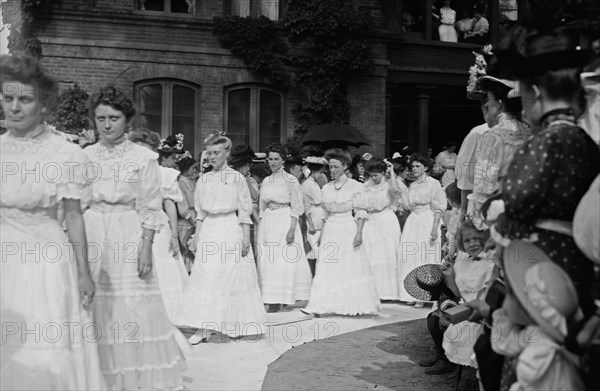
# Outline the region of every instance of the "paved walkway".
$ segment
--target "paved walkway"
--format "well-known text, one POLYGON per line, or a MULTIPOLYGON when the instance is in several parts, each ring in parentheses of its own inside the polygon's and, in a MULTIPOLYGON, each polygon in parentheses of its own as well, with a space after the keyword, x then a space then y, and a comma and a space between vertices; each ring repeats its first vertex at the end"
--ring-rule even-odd
MULTIPOLYGON (((340 336, 356 331, 389 324, 424 318, 430 312, 430 308, 419 309, 399 304, 383 304, 381 313, 375 316, 310 318, 298 310, 306 303, 298 303, 297 307, 286 307, 282 312, 268 315, 268 334, 259 339, 251 337, 235 340, 219 335, 212 336, 209 342, 194 346, 187 358, 189 373, 185 380, 185 387, 190 390, 261 390, 267 372, 268 366, 292 348, 313 341, 323 341, 323 346, 327 341, 333 346, 340 336)), ((295 368, 308 371, 315 366, 295 368)), ((282 385, 279 389, 292 389, 282 385)))

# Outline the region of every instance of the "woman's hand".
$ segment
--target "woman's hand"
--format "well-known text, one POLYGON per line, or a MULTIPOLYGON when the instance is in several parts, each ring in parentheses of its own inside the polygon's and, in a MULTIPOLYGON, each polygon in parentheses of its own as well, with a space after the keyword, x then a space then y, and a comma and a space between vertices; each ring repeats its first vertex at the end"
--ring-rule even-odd
POLYGON ((178 238, 176 236, 172 236, 170 242, 169 249, 174 256, 177 256, 180 252, 180 247, 178 238))
POLYGON ((95 293, 95 285, 92 279, 90 274, 86 272, 79 275, 78 278, 78 284, 80 296, 80 300, 83 306, 86 307, 92 303, 95 293))
POLYGON ((290 244, 294 242, 295 235, 295 231, 293 230, 289 230, 286 236, 286 240, 287 244, 290 244))
POLYGON ((241 253, 242 257, 246 257, 248 254, 251 247, 251 243, 248 241, 243 241, 242 246, 242 251, 241 253))
POLYGON ((308 225, 307 232, 312 235, 313 234, 315 234, 317 232, 311 219, 309 217, 308 220, 308 225))
POLYGON ((430 236, 430 240, 431 242, 435 242, 438 238, 438 231, 435 226, 431 232, 430 236))
POLYGON ((361 246, 362 244, 362 235, 358 233, 355 236, 353 243, 353 246, 356 248, 361 246))
POLYGON ((140 278, 144 278, 151 273, 152 265, 152 259, 151 242, 144 240, 140 251, 138 255, 138 274, 140 278))

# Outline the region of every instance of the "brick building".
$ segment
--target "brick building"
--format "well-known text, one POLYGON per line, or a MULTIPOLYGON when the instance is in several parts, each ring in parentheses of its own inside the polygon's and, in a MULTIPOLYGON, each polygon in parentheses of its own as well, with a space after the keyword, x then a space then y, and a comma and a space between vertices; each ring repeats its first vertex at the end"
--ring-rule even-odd
MULTIPOLYGON (((198 154, 203 138, 210 132, 223 129, 237 143, 248 143, 256 150, 262 150, 273 141, 285 140, 294 130, 294 118, 291 112, 294 97, 263 79, 258 79, 247 70, 241 60, 222 47, 212 32, 212 18, 224 14, 247 16, 263 15, 278 21, 285 13, 287 0, 63 0, 54 2, 43 27, 35 32, 42 43, 43 62, 65 87, 76 81, 90 93, 105 85, 114 85, 131 95, 138 106, 142 124, 165 135, 175 132, 184 133, 186 147, 198 154)), ((473 62, 472 50, 475 44, 440 42, 431 9, 442 5, 436 0, 352 0, 353 5, 369 10, 372 21, 370 30, 371 50, 374 67, 368 74, 349 85, 350 123, 363 131, 376 154, 388 154, 408 143, 416 149, 436 148, 449 139, 460 140, 471 127, 482 122, 478 105, 465 99, 465 88, 468 68, 473 62)), ((458 14, 480 3, 491 24, 489 40, 497 39, 500 16, 515 19, 516 0, 454 0, 452 4, 458 14)), ((5 7, 16 1, 9 0, 5 7)))

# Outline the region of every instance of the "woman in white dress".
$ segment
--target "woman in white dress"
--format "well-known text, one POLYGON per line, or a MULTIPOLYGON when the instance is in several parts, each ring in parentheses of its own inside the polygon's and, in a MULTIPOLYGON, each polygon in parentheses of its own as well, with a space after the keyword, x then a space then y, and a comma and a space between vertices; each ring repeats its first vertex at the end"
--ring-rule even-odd
POLYGON ((323 169, 327 162, 326 158, 309 156, 305 160, 310 173, 307 179, 301 184, 303 195, 304 211, 307 223, 307 238, 308 242, 311 246, 311 250, 306 254, 313 278, 315 274, 315 268, 318 249, 318 242, 323 224, 324 211, 321 205, 321 188, 317 180, 322 174, 323 169))
MULTIPOLYGON (((405 223, 401 239, 402 260, 399 273, 400 281, 404 281, 409 272, 418 266, 428 263, 441 263, 441 239, 440 220, 447 207, 447 200, 439 181, 428 176, 428 172, 433 166, 432 160, 424 156, 418 154, 412 156, 412 166, 413 174, 416 179, 410 186, 407 203, 411 212, 405 223)), ((403 284, 400 284, 400 300, 410 302, 414 300, 406 291, 403 284)), ((415 303, 415 307, 423 307, 423 302, 415 303)))
MULTIPOLYGON (((443 7, 440 10, 440 17, 439 15, 440 23, 438 29, 440 37, 440 41, 449 42, 458 42, 458 38, 456 30, 454 26, 456 19, 456 11, 450 7, 451 3, 449 0, 446 0, 443 7)), ((435 14, 432 14, 437 18, 439 17, 435 14)))
POLYGON ((177 179, 180 173, 171 166, 175 164, 173 156, 183 152, 182 147, 178 148, 176 139, 159 140, 158 145, 154 145, 138 135, 140 130, 129 133, 129 139, 133 142, 147 147, 154 151, 159 153, 159 159, 161 179, 161 191, 163 202, 163 209, 167 216, 167 222, 156 231, 152 248, 154 268, 163 300, 169 319, 173 322, 178 313, 183 292, 188 282, 189 276, 179 248, 179 242, 177 232, 177 217, 176 202, 183 202, 183 195, 178 184, 177 179), (169 145, 170 142, 176 145, 169 145))
POLYGON ((445 143, 442 151, 436 156, 435 161, 439 166, 443 169, 444 173, 441 179, 442 188, 445 189, 447 186, 456 181, 455 167, 456 165, 457 155, 455 151, 456 149, 456 143, 453 141, 449 141, 445 143))
POLYGON ((0 137, 0 161, 3 177, 0 187, 0 242, 2 250, 2 261, 0 265, 0 315, 3 330, 0 351, 0 388, 4 390, 94 390, 105 389, 94 337, 94 326, 88 307, 94 298, 95 288, 88 265, 87 245, 80 207, 90 201, 91 188, 84 178, 84 170, 89 161, 81 149, 48 130, 43 121, 57 100, 58 90, 56 82, 37 61, 30 57, 0 56, 0 78, 2 86, 2 107, 5 114, 8 132, 0 137), (68 237, 57 219, 59 204, 63 204, 68 237))
POLYGON ((136 112, 133 103, 121 92, 112 87, 106 87, 90 98, 90 112, 101 141, 83 150, 93 162, 86 176, 93 185, 92 205, 84 214, 88 242, 95 258, 91 272, 98 288, 94 305, 94 319, 102 333, 99 337, 99 350, 102 370, 109 389, 182 389, 185 360, 178 343, 186 340, 169 320, 153 268, 153 245, 155 232, 169 222, 162 208, 161 179, 156 153, 129 140, 125 132, 129 122, 136 112))
POLYGON ((198 181, 195 194, 195 208, 197 213, 196 228, 196 256, 188 286, 184 294, 181 313, 177 318, 177 324, 198 328, 197 333, 188 339, 193 345, 207 340, 213 330, 234 338, 264 334, 266 317, 259 289, 256 268, 251 250, 250 233, 252 202, 245 178, 226 164, 231 148, 231 140, 225 136, 213 135, 206 141, 207 147, 206 155, 212 170, 203 174, 198 181))
POLYGON ((363 233, 363 245, 373 274, 380 300, 399 300, 399 287, 398 270, 401 257, 400 245, 401 229, 397 218, 392 209, 401 197, 401 190, 393 169, 393 165, 375 157, 365 163, 365 170, 369 178, 366 182, 364 191, 357 199, 359 200, 357 208, 368 211, 368 216, 364 224, 363 233))
POLYGON ((350 154, 339 149, 328 150, 325 157, 328 161, 333 181, 326 184, 322 191, 322 205, 325 211, 324 223, 319 242, 317 266, 308 304, 301 312, 317 315, 333 313, 340 315, 356 315, 377 313, 381 307, 374 279, 362 243, 362 232, 366 211, 356 211, 356 221, 352 215, 355 205, 355 197, 363 191, 363 185, 356 181, 347 177, 344 172, 352 162, 350 154))
POLYGON ((263 180, 260 190, 259 205, 259 212, 260 220, 257 239, 257 260, 263 301, 268 307, 267 312, 278 312, 284 304, 288 305, 300 300, 307 300, 309 296, 312 277, 303 245, 303 240, 297 218, 304 212, 302 189, 297 178, 284 170, 284 160, 288 152, 279 144, 273 144, 267 148, 267 160, 272 174, 263 180))

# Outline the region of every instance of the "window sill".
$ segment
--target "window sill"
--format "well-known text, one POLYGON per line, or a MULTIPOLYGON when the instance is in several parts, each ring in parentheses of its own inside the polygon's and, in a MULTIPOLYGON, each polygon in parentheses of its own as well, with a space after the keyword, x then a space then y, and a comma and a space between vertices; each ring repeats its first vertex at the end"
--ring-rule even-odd
POLYGON ((141 10, 133 10, 133 14, 143 15, 144 16, 163 17, 177 19, 202 19, 202 16, 198 14, 178 13, 174 13, 161 11, 141 10))

